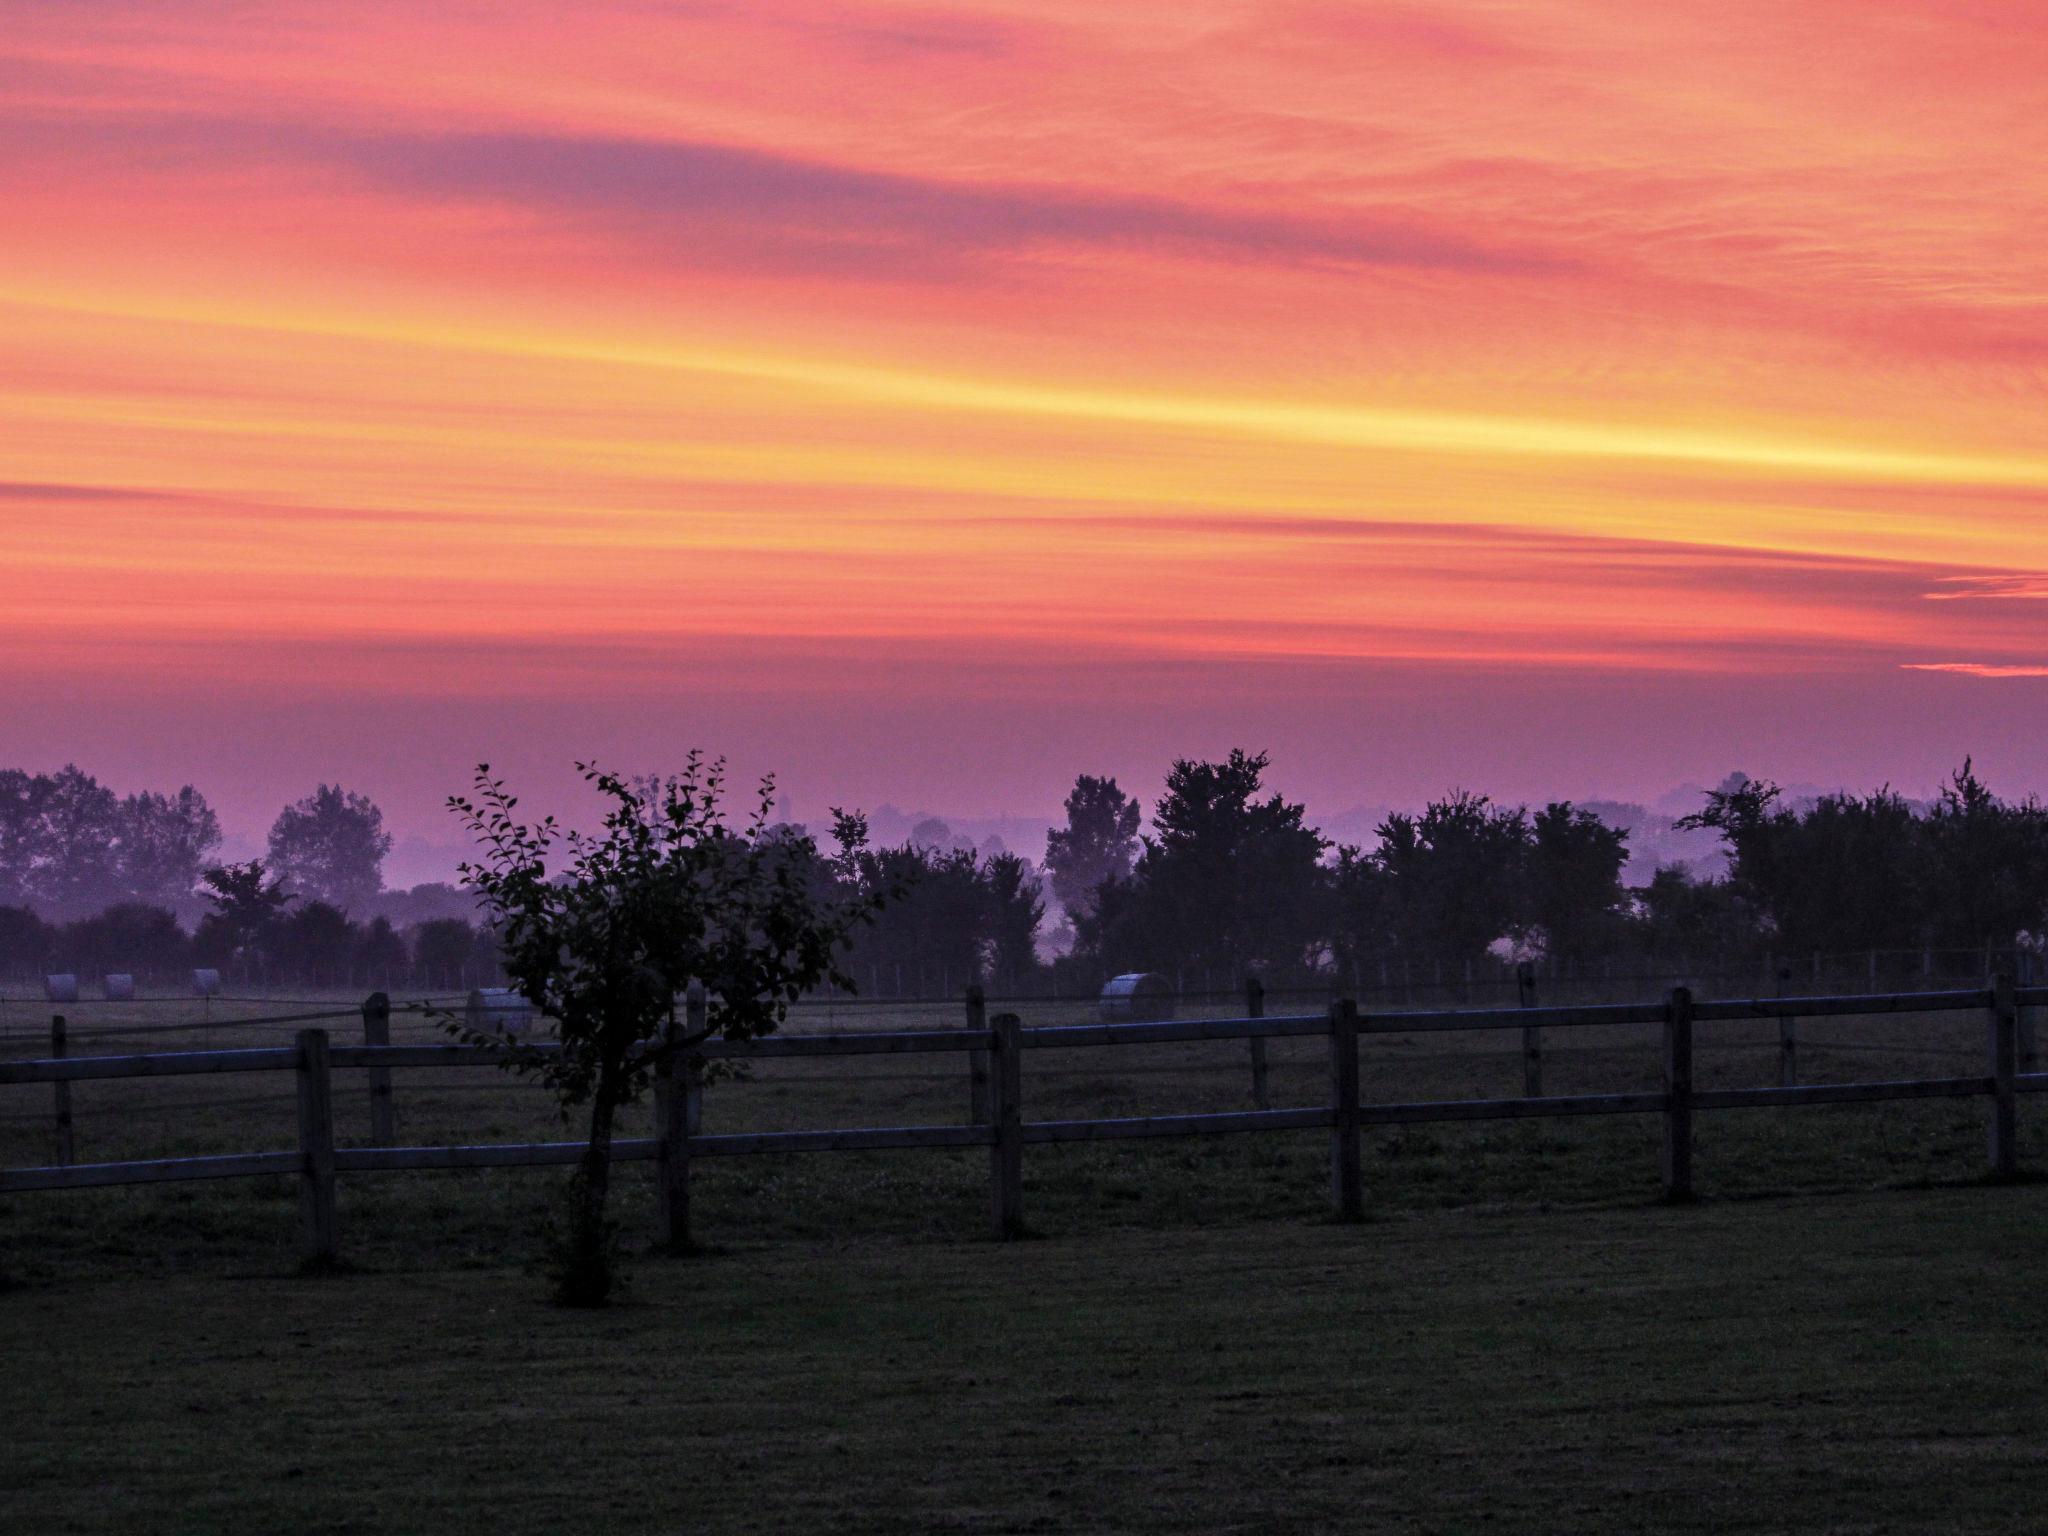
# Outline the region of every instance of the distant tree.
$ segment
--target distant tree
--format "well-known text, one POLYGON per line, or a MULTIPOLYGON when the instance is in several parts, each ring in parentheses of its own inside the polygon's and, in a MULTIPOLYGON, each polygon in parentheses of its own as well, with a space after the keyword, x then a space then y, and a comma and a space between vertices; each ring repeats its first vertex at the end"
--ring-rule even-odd
POLYGON ((24 906, 0 906, 0 975, 12 976, 46 974, 55 951, 55 935, 34 911, 24 906))
POLYGON ((1525 934, 1540 930, 1545 955, 1577 965, 1611 950, 1620 941, 1629 901, 1621 876, 1628 859, 1628 833, 1606 825, 1596 814, 1557 801, 1532 817, 1524 856, 1523 929, 1525 934))
POLYGON ((472 924, 460 918, 436 918, 423 923, 413 932, 412 948, 415 965, 422 974, 423 984, 431 988, 461 984, 476 946, 476 933, 472 924))
POLYGON ((988 928, 988 973, 1004 990, 1017 990, 1038 972, 1037 939, 1045 911, 1039 875, 1027 860, 1016 854, 1000 853, 986 860, 980 873, 985 892, 988 928))
POLYGON ((1659 866, 1649 882, 1634 891, 1632 927, 1637 941, 1652 960, 1681 961, 1742 952, 1756 943, 1751 913, 1727 880, 1695 878, 1684 865, 1659 866))
POLYGON ((1120 789, 1114 778, 1100 778, 1080 774, 1065 801, 1066 826, 1048 831, 1045 867, 1056 901, 1074 919, 1093 909, 1096 888, 1106 880, 1127 878, 1134 867, 1139 849, 1140 806, 1120 789))
POLYGON ((958 845, 958 839, 948 823, 938 817, 928 817, 919 821, 912 827, 909 839, 910 844, 926 851, 944 853, 954 851, 958 845))
POLYGON ((347 981, 362 935, 339 906, 316 900, 303 902, 277 925, 270 945, 273 962, 287 974, 316 987, 338 986, 347 981))
POLYGON ((404 941, 395 930, 389 918, 380 914, 359 929, 354 960, 373 985, 389 987, 392 978, 404 975, 409 968, 410 956, 404 941))
POLYGON ((275 880, 270 879, 260 859, 210 868, 201 878, 211 910, 200 923, 194 942, 201 957, 217 964, 239 963, 246 966, 263 958, 294 897, 275 880))
POLYGON ((171 795, 146 792, 123 798, 72 764, 54 774, 30 774, 17 769, 0 772, 0 902, 33 907, 51 922, 82 918, 124 901, 176 907, 190 903, 203 863, 221 840, 217 821, 203 796, 189 786, 171 795))
POLYGON ((873 976, 880 990, 924 993, 942 988, 963 987, 982 972, 988 938, 988 895, 975 854, 968 849, 936 850, 912 842, 893 848, 869 849, 864 842, 844 849, 838 862, 847 896, 872 902, 876 912, 848 960, 849 967, 873 976))
POLYGON ((469 971, 478 986, 496 986, 502 979, 504 958, 501 935, 489 922, 475 924, 468 961, 469 971))
POLYGON ((382 890, 382 863, 394 840, 384 829, 382 813, 368 797, 323 783, 310 795, 283 810, 269 833, 270 868, 288 890, 309 900, 325 901, 345 911, 366 910, 382 890))
POLYGON ((1678 824, 1720 831, 1731 855, 1729 878, 1735 894, 1749 909, 1756 942, 1786 952, 1840 952, 1861 948, 1908 948, 1920 943, 1926 927, 1928 870, 1923 826, 1910 803, 1885 787, 1868 796, 1830 793, 1801 812, 1782 805, 1779 787, 1763 780, 1743 780, 1708 793, 1708 805, 1678 824))
POLYGON ((190 941, 169 909, 142 903, 117 903, 92 916, 66 924, 59 941, 67 968, 87 974, 104 974, 115 971, 160 976, 183 967, 190 959, 190 941))
POLYGON ((1190 970, 1213 979, 1234 978, 1249 970, 1288 975, 1310 970, 1319 962, 1328 934, 1328 880, 1320 860, 1327 841, 1305 821, 1305 808, 1276 794, 1260 798, 1268 756, 1233 750, 1224 762, 1177 761, 1172 767, 1130 881, 1110 881, 1098 888, 1098 912, 1077 926, 1107 964, 1190 970))
POLYGON ((144 792, 129 796, 122 803, 118 844, 122 882, 130 898, 179 910, 192 900, 208 862, 222 841, 217 817, 199 791, 188 785, 172 795, 144 792))
POLYGON ((1427 804, 1420 817, 1392 814, 1378 829, 1380 842, 1374 857, 1385 879, 1382 898, 1386 927, 1402 955, 1461 963, 1480 961, 1494 942, 1514 934, 1526 909, 1525 894, 1530 826, 1525 809, 1496 807, 1488 797, 1461 791, 1427 804))
POLYGON ((1945 947, 2010 946, 2020 932, 2039 933, 2048 917, 2048 809, 2031 800, 2015 804, 1999 800, 1977 776, 1968 757, 1943 790, 1924 823, 1928 941, 1945 947))
POLYGON ((53 775, 29 774, 14 769, 0 774, 0 902, 33 907, 46 921, 59 922, 88 916, 124 898, 120 853, 122 826, 121 804, 115 793, 72 764, 53 775))
POLYGON ((559 1053, 517 1058, 518 1069, 542 1077, 564 1107, 589 1105, 588 1141, 572 1188, 571 1243, 557 1298, 574 1305, 603 1305, 612 1286, 611 1237, 606 1215, 615 1113, 643 1090, 662 1061, 695 1052, 711 1036, 742 1039, 774 1031, 801 993, 826 981, 853 990, 836 957, 852 928, 870 914, 865 901, 820 901, 820 859, 811 839, 765 835, 774 802, 772 781, 763 781, 753 819, 736 829, 724 817, 722 766, 692 753, 682 775, 642 787, 584 764, 584 776, 610 804, 600 833, 562 833, 551 818, 530 827, 515 818, 517 798, 480 766, 473 795, 449 802, 483 846, 482 860, 463 868, 502 937, 505 969, 516 989, 555 1023, 559 1053), (708 1023, 697 1032, 677 1031, 673 1024, 676 998, 693 978, 709 993, 708 1023))
POLYGON ((1354 985, 1369 964, 1381 961, 1396 950, 1396 933, 1390 907, 1390 880, 1378 860, 1354 845, 1339 846, 1335 863, 1329 872, 1331 893, 1330 936, 1332 955, 1340 976, 1352 980, 1354 985))
POLYGON ((480 910, 475 894, 447 882, 430 882, 417 885, 407 890, 386 890, 370 905, 369 914, 386 916, 397 930, 408 929, 435 918, 452 917, 473 921, 480 910))

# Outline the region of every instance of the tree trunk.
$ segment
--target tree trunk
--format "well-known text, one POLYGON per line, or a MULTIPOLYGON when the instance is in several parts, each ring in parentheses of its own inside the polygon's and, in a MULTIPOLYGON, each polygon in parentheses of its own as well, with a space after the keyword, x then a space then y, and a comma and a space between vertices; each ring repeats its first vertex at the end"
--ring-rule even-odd
POLYGON ((570 1248, 559 1276, 558 1299, 565 1305, 592 1307, 605 1306, 612 1286, 611 1242, 606 1218, 617 1090, 614 1070, 602 1066, 592 1102, 588 1143, 580 1159, 572 1187, 570 1248))

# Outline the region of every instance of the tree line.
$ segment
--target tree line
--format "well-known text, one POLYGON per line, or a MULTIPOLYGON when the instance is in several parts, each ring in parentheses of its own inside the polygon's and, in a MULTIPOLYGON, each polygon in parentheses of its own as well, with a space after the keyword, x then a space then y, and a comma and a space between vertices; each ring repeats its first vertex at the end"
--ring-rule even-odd
MULTIPOLYGON (((899 846, 872 846, 862 817, 836 814, 828 851, 802 861, 819 899, 860 902, 871 918, 851 936, 843 971, 866 995, 954 995, 972 979, 998 993, 1087 992, 1121 970, 1161 971, 1186 986, 1233 986, 1253 972, 1280 986, 1446 975, 1526 960, 1584 975, 1601 966, 1749 968, 1769 956, 2009 948, 2048 932, 2048 808, 1995 796, 1967 760, 1931 802, 1913 802, 1888 788, 1791 802, 1775 784, 1733 774, 1679 825, 1711 831, 1728 849, 1725 874, 1670 864, 1631 884, 1628 832, 1567 801, 1527 808, 1461 790, 1381 821, 1369 846, 1335 843, 1311 822, 1306 807, 1267 788, 1268 756, 1239 750, 1218 761, 1177 760, 1149 811, 1109 777, 1078 776, 1039 862, 994 846, 977 849, 928 820, 899 846)), ((391 840, 367 798, 327 785, 280 814, 263 860, 217 865, 218 825, 196 790, 118 797, 70 767, 55 775, 0 774, 0 967, 17 975, 39 970, 169 972, 206 964, 251 980, 437 987, 488 983, 499 974, 499 945, 466 892, 448 886, 384 893, 380 867, 391 840), (64 869, 68 847, 86 873, 64 869)), ((768 827, 795 850, 819 847, 805 827, 768 827)))
POLYGON ((1069 804, 1069 909, 1076 913, 1076 958, 1097 973, 1141 967, 1214 977, 1256 972, 1290 981, 1447 971, 1498 961, 1540 960, 1568 973, 1615 961, 1752 967, 1771 955, 2037 947, 2048 924, 2048 807, 1999 799, 1966 761, 1931 803, 1915 804, 1891 790, 1829 794, 1792 806, 1775 784, 1735 774, 1678 825, 1716 832, 1729 852, 1724 876, 1671 864, 1638 885, 1627 884, 1628 833, 1565 801, 1532 809, 1461 791, 1380 823, 1374 847, 1335 846, 1308 823, 1304 807, 1262 789, 1267 757, 1238 751, 1222 762, 1176 762, 1147 834, 1138 835, 1128 800, 1106 782, 1082 780, 1069 804))
POLYGON ((460 987, 497 977, 497 943, 476 921, 475 896, 442 883, 397 893, 383 888, 383 862, 393 844, 381 811, 369 797, 327 783, 281 810, 269 831, 265 857, 243 865, 218 862, 222 836, 217 816, 197 788, 119 795, 73 764, 51 774, 0 770, 0 975, 127 972, 162 980, 190 968, 215 968, 238 980, 333 985, 460 987))

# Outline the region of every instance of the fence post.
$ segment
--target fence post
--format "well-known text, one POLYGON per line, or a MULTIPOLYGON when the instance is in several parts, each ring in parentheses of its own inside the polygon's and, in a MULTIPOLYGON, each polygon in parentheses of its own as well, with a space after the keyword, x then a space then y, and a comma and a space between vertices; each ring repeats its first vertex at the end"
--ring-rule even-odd
POLYGON ((305 1265, 316 1268, 334 1263, 338 1255, 335 1152, 328 1033, 320 1028, 298 1031, 297 1094, 301 1164, 300 1197, 305 1265))
MULTIPOLYGON (((969 1049, 970 1081, 970 1124, 991 1124, 990 1083, 990 1053, 987 1048, 976 1046, 969 1049)), ((989 1028, 984 990, 978 982, 968 987, 965 1000, 965 1026, 969 1031, 984 1032, 989 1028)))
POLYGON ((994 1235, 1000 1241, 1022 1236, 1021 1035, 1019 1015, 1007 1012, 996 1015, 989 1025, 993 1032, 992 1073, 989 1080, 992 1101, 989 1122, 992 1128, 992 1219, 994 1235))
MULTIPOLYGON (((56 1161, 59 1166, 71 1166, 75 1158, 75 1148, 71 1084, 68 1080, 59 1080, 52 1085, 55 1122, 56 1161)), ((51 1020, 50 1053, 53 1058, 64 1058, 68 1053, 66 1017, 54 1014, 51 1020)))
MULTIPOLYGON (((379 1147, 393 1146, 395 1142, 390 1068, 383 1066, 368 1068, 372 1144, 379 1147)), ((380 991, 370 995, 363 1005, 363 1034, 366 1047, 389 1046, 391 1005, 387 994, 380 991)))
MULTIPOLYGON (((1542 1033, 1539 1026, 1525 1026, 1522 1031, 1522 1045, 1525 1097, 1542 1097, 1542 1033)), ((1518 1007, 1529 1010, 1537 1006, 1537 981, 1532 962, 1524 961, 1517 965, 1518 1007)))
POLYGON ((2018 1172, 2016 1131, 2017 1007, 2014 978, 2009 972, 1996 976, 1992 990, 1990 1061, 1993 1095, 1989 1132, 1989 1150, 1992 1176, 1999 1179, 2012 1179, 2018 1172))
MULTIPOLYGON (((1779 1020, 1779 1068, 1780 1086, 1792 1087, 1798 1084, 1797 1050, 1797 1020, 1790 1016, 1782 1016, 1779 1020)), ((1777 994, 1781 999, 1789 996, 1792 972, 1789 965, 1780 968, 1777 979, 1777 994)))
MULTIPOLYGON (((1253 1101, 1256 1109, 1263 1111, 1269 1108, 1268 1065, 1265 1037, 1256 1035, 1249 1038, 1253 1101)), ((1245 983, 1246 1017, 1259 1020, 1264 1017, 1264 987, 1256 976, 1247 976, 1245 983)))
POLYGON ((1664 1032, 1666 1102, 1662 1166, 1666 1199, 1685 1202, 1693 1197, 1693 998, 1689 987, 1674 987, 1667 996, 1664 1032))
POLYGON ((1342 999, 1332 1002, 1329 1009, 1332 1125, 1331 1132, 1331 1196, 1333 1215, 1340 1221, 1355 1222, 1363 1219, 1363 1198, 1359 1114, 1358 1014, 1355 1000, 1342 999))

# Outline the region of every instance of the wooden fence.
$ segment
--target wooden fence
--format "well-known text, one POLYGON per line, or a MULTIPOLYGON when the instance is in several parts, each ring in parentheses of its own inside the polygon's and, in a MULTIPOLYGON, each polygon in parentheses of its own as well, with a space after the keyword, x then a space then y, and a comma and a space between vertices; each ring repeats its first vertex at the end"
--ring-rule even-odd
MULTIPOLYGON (((920 1148, 989 1149, 991 1230, 1005 1239, 1021 1232, 1023 1148, 1043 1144, 1266 1131, 1328 1131, 1331 1211, 1344 1221, 1364 1215, 1360 1133, 1364 1127, 1500 1119, 1655 1113, 1663 1120, 1662 1178, 1667 1197, 1683 1201, 1693 1193, 1693 1126, 1696 1112, 1962 1096, 1988 1099, 1989 1172, 2000 1179, 2017 1175, 2016 1100, 2021 1093, 2048 1092, 2021 1032, 2024 1010, 2048 1005, 2048 986, 2023 988, 2001 976, 1990 989, 1876 995, 1702 1000, 1677 987, 1662 1003, 1362 1014, 1343 998, 1321 1013, 1264 1017, 1254 988, 1246 1016, 1228 1019, 1026 1027, 1013 1012, 987 1016, 979 995, 969 995, 967 1028, 774 1036, 704 1045, 703 1057, 750 1060, 960 1051, 969 1055, 970 1121, 964 1124, 703 1135, 696 1086, 667 1073, 657 1081, 656 1136, 617 1141, 616 1158, 657 1162, 660 1236, 671 1245, 689 1240, 691 1167, 695 1159, 776 1153, 920 1148), (1707 1022, 1979 1011, 1988 1023, 1983 1073, 1953 1077, 1703 1090, 1693 1084, 1695 1028, 1707 1022), (1134 1046, 1238 1039, 1250 1042, 1256 1107, 1248 1111, 1029 1122, 1023 1118, 1022 1057, 1026 1050, 1134 1046), (1517 1098, 1366 1103, 1360 1090, 1360 1036, 1491 1029, 1523 1031, 1526 1093, 1517 1098), (1542 1030, 1650 1024, 1662 1026, 1664 1087, 1652 1092, 1544 1095, 1539 1091, 1542 1030), (1328 1101, 1319 1107, 1267 1107, 1264 1041, 1319 1036, 1328 1045, 1328 1101)), ((325 1028, 302 1029, 291 1046, 112 1056, 66 1056, 60 1020, 49 1058, 0 1063, 0 1085, 52 1085, 61 1154, 70 1132, 70 1084, 77 1081, 289 1070, 297 1082, 298 1147, 289 1150, 0 1170, 0 1194, 170 1181, 285 1174, 299 1180, 304 1249, 310 1261, 338 1255, 337 1176, 390 1171, 574 1164, 582 1142, 348 1147, 336 1145, 331 1088, 336 1070, 369 1073, 373 1140, 392 1141, 390 1073, 408 1068, 503 1065, 504 1048, 463 1044, 389 1045, 389 1006, 374 998, 364 1009, 364 1045, 335 1044, 325 1028)), ((704 1016, 700 993, 689 1000, 694 1024, 704 1016)))

